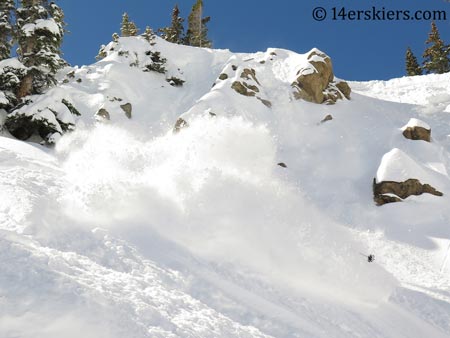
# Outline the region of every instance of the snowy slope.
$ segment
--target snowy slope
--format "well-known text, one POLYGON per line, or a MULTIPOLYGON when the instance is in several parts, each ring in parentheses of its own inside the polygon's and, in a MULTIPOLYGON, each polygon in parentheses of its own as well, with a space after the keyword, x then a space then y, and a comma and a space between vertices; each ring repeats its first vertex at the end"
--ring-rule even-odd
POLYGON ((418 337, 449 337, 450 328, 450 177, 450 128, 448 74, 398 79, 385 82, 352 83, 352 98, 327 107, 293 99, 291 84, 298 70, 308 65, 306 55, 276 48, 252 54, 234 54, 226 50, 212 50, 173 45, 159 39, 154 47, 142 38, 123 38, 108 56, 96 64, 73 69, 73 76, 60 75, 61 84, 38 99, 30 109, 41 109, 67 98, 81 111, 76 131, 61 138, 54 150, 0 136, 0 271, 0 337, 78 337, 80 332, 87 337, 418 337), (408 198, 403 202, 376 207, 372 199, 372 178, 405 178, 413 175, 434 186, 445 196, 422 195, 408 198), (260 98, 271 102, 271 108, 255 97, 244 97, 230 88, 244 69, 255 69, 260 98), (423 121, 432 129, 432 143, 404 139, 401 129, 412 117, 423 121), (157 50, 168 60, 167 75, 141 71, 148 49, 157 50), (171 131, 180 115, 190 126, 177 133, 171 131), (182 87, 172 87, 165 79, 173 75, 186 81, 182 87), (107 109, 112 118, 106 122, 93 116, 101 108, 107 109), (119 105, 132 103, 132 119, 127 118, 119 105), (361 254, 376 255, 376 261, 369 264, 361 254), (329 113, 334 120, 319 123, 329 113))

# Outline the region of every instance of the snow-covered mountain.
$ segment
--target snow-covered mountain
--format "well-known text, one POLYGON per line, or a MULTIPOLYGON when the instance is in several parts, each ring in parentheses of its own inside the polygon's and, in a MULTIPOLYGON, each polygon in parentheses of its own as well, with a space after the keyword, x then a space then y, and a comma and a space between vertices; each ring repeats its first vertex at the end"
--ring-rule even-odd
MULTIPOLYGON (((76 130, 61 137, 53 148, 15 140, 4 130, 0 142, 0 337, 95 337, 116 338, 171 337, 309 337, 343 338, 352 337, 450 337, 450 74, 409 77, 389 81, 349 82, 352 92, 349 101, 335 77, 324 94, 340 96, 334 104, 315 104, 298 98, 303 86, 292 86, 299 76, 317 73, 322 53, 315 49, 303 55, 278 48, 251 54, 174 45, 158 38, 153 46, 142 38, 123 38, 105 47, 106 58, 92 65, 63 70, 59 76, 60 84, 21 109, 24 114, 60 113, 59 120, 75 120, 76 130), (413 179, 436 190, 442 196, 426 193, 410 196, 388 192, 379 193, 382 198, 402 201, 376 206, 373 189, 384 182, 402 183, 413 179), (429 141, 407 138, 402 134, 408 129, 414 138, 419 127, 431 133, 429 141), (82 116, 73 117, 61 100, 71 102, 82 116), (366 261, 369 254, 375 255, 375 262, 366 261)), ((411 188, 400 185, 401 193, 411 188)))

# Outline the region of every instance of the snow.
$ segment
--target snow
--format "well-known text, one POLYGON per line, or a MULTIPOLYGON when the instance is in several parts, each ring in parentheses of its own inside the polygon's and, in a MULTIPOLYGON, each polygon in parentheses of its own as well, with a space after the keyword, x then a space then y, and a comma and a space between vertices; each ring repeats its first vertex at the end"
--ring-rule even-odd
POLYGON ((405 153, 397 148, 395 148, 382 157, 380 165, 377 171, 377 177, 376 175, 377 182, 386 181, 391 181, 402 182, 412 178, 419 179, 423 183, 428 183, 427 180, 430 180, 430 176, 423 167, 422 167, 405 153))
POLYGON ((416 118, 411 118, 406 125, 401 128, 401 130, 406 130, 409 126, 409 128, 420 127, 429 130, 431 129, 429 125, 425 122, 416 118))
POLYGON ((371 337, 392 338, 447 337, 450 329, 449 205, 450 187, 450 116, 444 112, 450 101, 443 96, 437 106, 426 98, 428 85, 443 93, 447 87, 444 74, 436 84, 434 75, 381 82, 353 83, 352 99, 339 101, 334 106, 318 105, 293 99, 291 84, 298 70, 308 65, 307 55, 279 49, 249 54, 172 45, 158 38, 154 47, 141 38, 121 38, 106 58, 93 65, 67 69, 59 75, 60 85, 38 97, 22 113, 45 114, 53 110, 78 126, 74 132, 64 134, 53 149, 0 137, 0 305, 0 337, 71 337, 81 332, 88 337, 228 337, 371 337), (372 200, 372 178, 378 181, 417 178, 443 192, 443 197, 420 195, 378 208, 372 200), (257 81, 247 80, 259 88, 258 96, 273 103, 270 109, 256 98, 239 95, 230 86, 246 68, 255 70, 257 81), (406 140, 399 129, 412 119, 425 120, 433 132, 433 143, 406 140), (167 74, 142 71, 149 49, 168 59, 167 74), (83 116, 76 121, 61 102, 63 98, 73 103, 83 116), (110 112, 111 121, 96 122, 94 115, 102 106, 110 112), (190 125, 175 135, 171 130, 180 116, 190 125), (186 80, 182 87, 172 87, 165 80, 172 75, 186 80), (130 102, 133 106, 132 119, 127 118, 119 105, 130 102), (370 264, 363 255, 375 254, 377 260, 370 264), (334 119, 324 124, 318 123, 329 113, 334 119), (406 98, 400 87, 405 85, 412 94, 406 98), (217 79, 220 73, 228 73, 226 81, 217 79), (74 79, 64 76, 73 69, 74 79), (419 103, 411 101, 416 97, 425 98, 419 103), (287 168, 277 166, 283 161, 287 168))
POLYGON ((57 24, 53 18, 49 18, 51 19, 37 19, 34 23, 30 23, 26 24, 21 28, 23 32, 24 32, 26 36, 32 36, 36 30, 46 30, 50 32, 54 35, 60 35, 60 30, 57 24))
POLYGON ((26 69, 26 67, 16 58, 12 58, 8 59, 2 60, 0 62, 0 72, 3 73, 5 68, 10 67, 8 68, 19 69, 26 69))

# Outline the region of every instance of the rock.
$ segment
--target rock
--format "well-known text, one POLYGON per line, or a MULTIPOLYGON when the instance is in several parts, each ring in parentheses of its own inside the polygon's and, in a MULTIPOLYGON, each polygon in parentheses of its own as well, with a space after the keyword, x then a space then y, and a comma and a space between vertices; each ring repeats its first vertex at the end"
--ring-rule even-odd
POLYGON ((108 111, 106 109, 102 108, 100 109, 99 109, 95 115, 96 116, 106 120, 110 120, 110 115, 108 111))
POLYGON ((80 79, 79 77, 76 81, 77 83, 81 83, 82 81, 81 77, 80 79))
POLYGON ((184 119, 180 118, 177 119, 179 120, 177 120, 173 130, 173 133, 179 133, 181 130, 182 129, 189 127, 189 125, 184 119))
POLYGON ((269 108, 273 107, 272 106, 272 105, 271 101, 257 97, 257 99, 261 101, 263 104, 269 108))
POLYGON ((239 81, 235 81, 234 83, 233 81, 231 88, 233 89, 240 94, 246 96, 254 96, 257 94, 253 91, 251 91, 239 81))
POLYGON ((428 124, 420 120, 413 118, 409 120, 408 124, 403 127, 402 128, 404 137, 411 140, 422 140, 428 142, 430 142, 431 138, 431 129, 428 124))
POLYGON ((339 90, 344 96, 346 99, 350 100, 351 89, 347 82, 343 81, 341 81, 336 83, 336 86, 339 90))
POLYGON ((221 80, 225 80, 228 79, 228 75, 226 73, 222 73, 219 75, 219 79, 221 80))
POLYGON ((431 194, 437 196, 443 196, 442 192, 436 190, 435 188, 428 184, 423 184, 417 179, 409 179, 403 182, 388 181, 384 181, 377 183, 374 177, 373 184, 373 188, 374 200, 378 205, 382 205, 386 203, 397 202, 407 198, 408 197, 414 195, 420 195, 426 193, 431 194))
POLYGON ((233 71, 236 71, 237 70, 237 66, 235 65, 233 65, 231 66, 233 71))
POLYGON ((132 107, 131 103, 125 103, 127 104, 120 105, 120 108, 124 111, 126 116, 130 119, 131 119, 132 115, 132 107))
POLYGON ((244 79, 248 80, 252 79, 253 80, 259 85, 261 85, 257 79, 256 76, 256 71, 253 69, 245 68, 241 74, 240 77, 244 79))
POLYGON ((267 61, 262 60, 258 63, 263 64, 267 63, 265 62, 267 61))
POLYGON ((250 90, 255 92, 259 92, 259 88, 255 85, 252 85, 245 82, 243 82, 243 85, 250 90))
POLYGON ((403 132, 403 136, 408 139, 413 140, 422 140, 428 142, 430 142, 431 136, 431 130, 426 129, 421 127, 407 127, 403 132))
POLYGON ((281 162, 277 164, 279 166, 285 168, 287 168, 287 165, 285 163, 281 162))
POLYGON ((325 122, 333 120, 333 119, 332 115, 329 114, 325 116, 324 119, 321 120, 320 123, 325 123, 325 122))
POLYGON ((385 204, 390 203, 400 202, 403 200, 398 197, 393 195, 387 194, 384 194, 380 195, 374 196, 374 200, 377 206, 381 206, 385 204))
POLYGON ((309 102, 319 103, 334 104, 338 99, 342 99, 342 94, 346 97, 350 98, 351 89, 346 82, 342 81, 335 84, 332 63, 330 57, 316 49, 314 49, 308 56, 309 65, 300 69, 297 73, 297 79, 292 83, 292 87, 296 89, 294 95, 296 99, 302 99, 309 102))

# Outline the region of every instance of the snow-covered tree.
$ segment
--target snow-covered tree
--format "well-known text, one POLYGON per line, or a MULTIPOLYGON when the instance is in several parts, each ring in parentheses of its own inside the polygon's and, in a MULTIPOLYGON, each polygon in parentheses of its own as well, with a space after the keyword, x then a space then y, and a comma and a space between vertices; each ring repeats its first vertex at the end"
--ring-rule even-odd
POLYGON ((130 23, 128 14, 125 11, 122 16, 122 20, 121 24, 120 31, 122 37, 126 37, 130 36, 130 23))
POLYGON ((408 46, 406 54, 406 72, 408 76, 422 75, 422 69, 419 64, 416 57, 415 56, 412 51, 408 46))
POLYGON ((185 44, 192 46, 203 47, 211 47, 212 43, 207 37, 207 31, 206 24, 210 21, 210 17, 202 18, 203 8, 203 0, 197 0, 193 6, 190 14, 188 18, 188 29, 186 35, 184 39, 185 44))
POLYGON ((66 63, 61 57, 61 46, 64 33, 63 12, 56 4, 52 3, 49 5, 46 0, 21 0, 21 7, 17 9, 17 31, 18 53, 20 61, 28 68, 27 74, 22 81, 18 93, 18 99, 28 95, 41 93, 50 86, 56 83, 55 75, 58 69, 62 68, 66 63), (51 16, 55 15, 56 19, 51 16))
POLYGON ((147 26, 143 34, 141 35, 152 45, 156 44, 155 43, 155 38, 156 36, 153 30, 148 26, 147 26))
POLYGON ((0 61, 11 57, 12 40, 13 34, 12 13, 15 7, 14 0, 2 0, 0 3, 0 61))
POLYGON ((184 36, 184 29, 183 25, 184 19, 179 16, 180 10, 176 4, 172 12, 171 26, 159 29, 160 34, 161 32, 161 37, 170 42, 179 44, 183 43, 184 36))
POLYGON ((130 36, 137 36, 139 29, 134 22, 130 22, 129 28, 130 36))
POLYGON ((424 60, 423 67, 427 73, 436 73, 440 74, 445 73, 450 71, 450 61, 449 57, 450 53, 450 46, 445 44, 441 38, 437 26, 433 20, 431 30, 426 41, 426 45, 430 45, 425 51, 423 55, 424 60))
POLYGON ((128 14, 125 12, 122 17, 121 27, 120 29, 122 38, 123 37, 137 36, 138 30, 139 30, 133 21, 130 21, 128 14))

